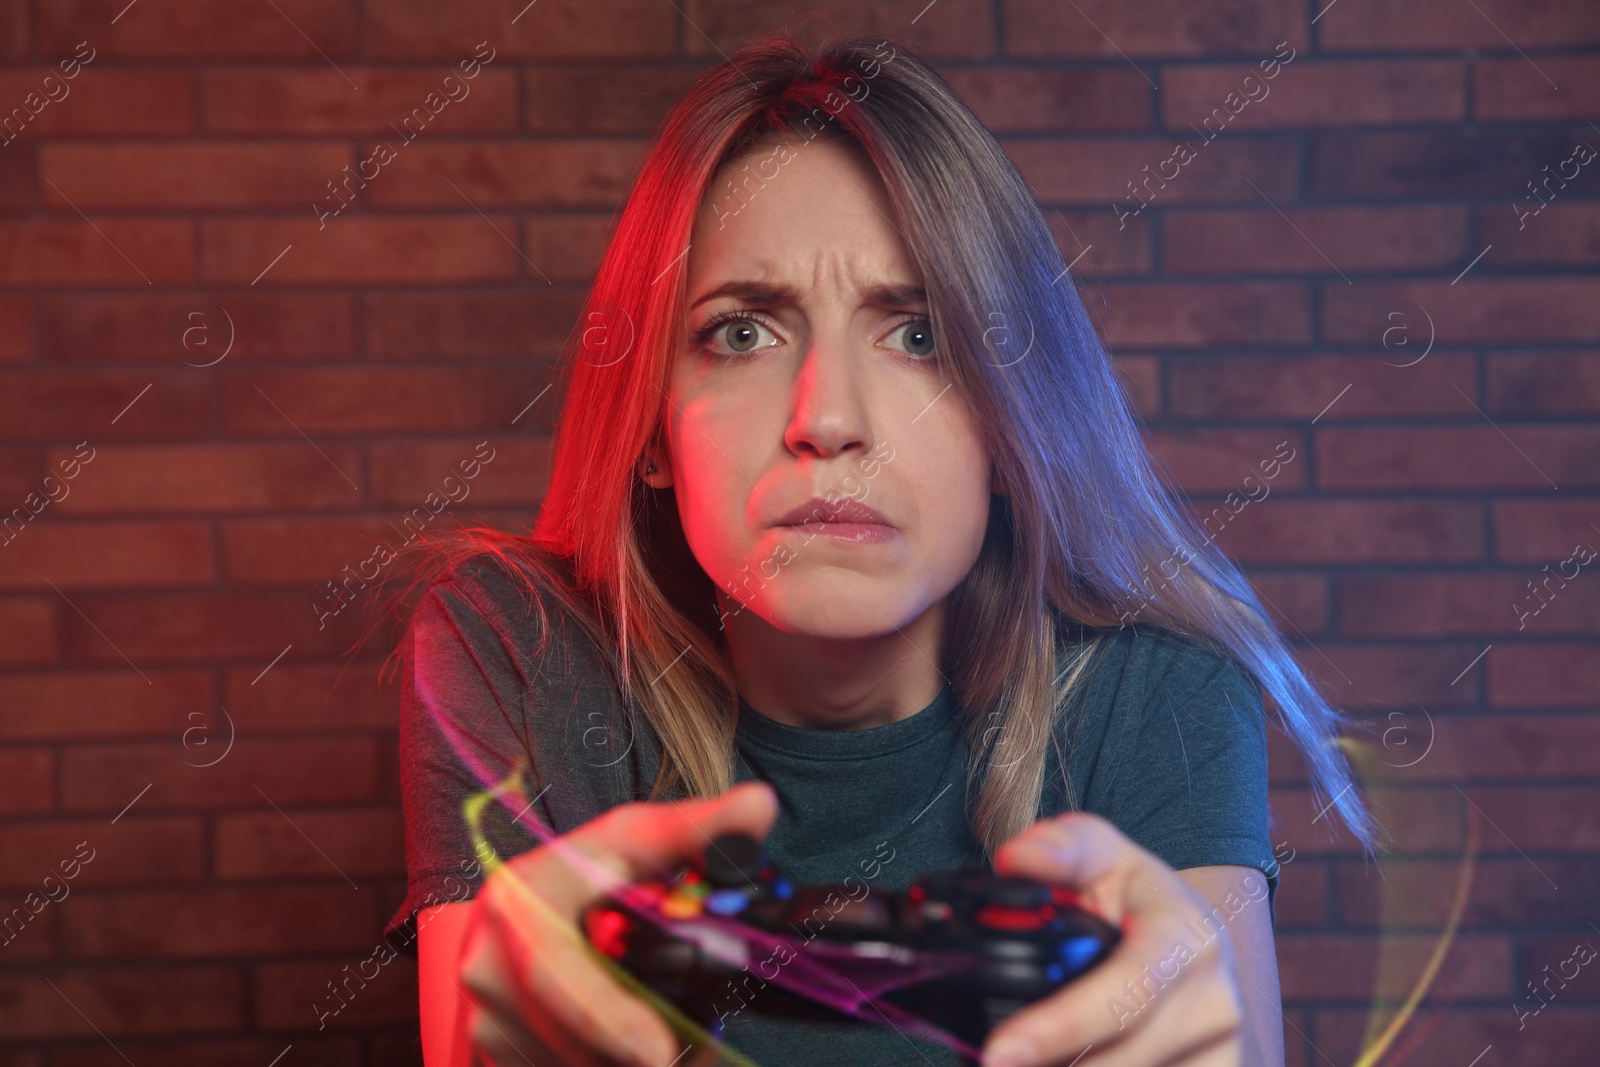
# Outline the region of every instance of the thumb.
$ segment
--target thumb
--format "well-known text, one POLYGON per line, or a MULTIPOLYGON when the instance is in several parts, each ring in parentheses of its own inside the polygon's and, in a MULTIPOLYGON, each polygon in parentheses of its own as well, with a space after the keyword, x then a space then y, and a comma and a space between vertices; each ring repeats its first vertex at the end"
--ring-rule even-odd
POLYGON ((733 830, 764 838, 777 815, 776 795, 768 783, 755 781, 737 784, 716 797, 657 803, 630 802, 613 808, 527 854, 551 900, 572 915, 619 884, 665 875, 702 855, 713 837, 733 830), (549 860, 558 856, 565 862, 552 867, 549 860))

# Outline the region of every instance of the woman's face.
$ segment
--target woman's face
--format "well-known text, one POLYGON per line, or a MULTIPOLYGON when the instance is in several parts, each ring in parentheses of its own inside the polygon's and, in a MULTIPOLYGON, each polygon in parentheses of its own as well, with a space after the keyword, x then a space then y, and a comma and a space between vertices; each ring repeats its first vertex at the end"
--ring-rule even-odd
POLYGON ((965 401, 936 367, 922 281, 894 224, 882 183, 868 162, 834 143, 817 141, 750 153, 743 203, 719 177, 697 219, 688 256, 687 315, 667 413, 667 466, 651 482, 673 485, 688 544, 718 589, 719 608, 730 616, 747 609, 781 631, 833 638, 875 637, 902 628, 945 598, 972 568, 984 539, 990 494, 990 462, 965 401), (792 510, 829 496, 841 503, 858 502, 879 512, 887 525, 827 524, 827 507, 808 525, 781 525, 792 510))

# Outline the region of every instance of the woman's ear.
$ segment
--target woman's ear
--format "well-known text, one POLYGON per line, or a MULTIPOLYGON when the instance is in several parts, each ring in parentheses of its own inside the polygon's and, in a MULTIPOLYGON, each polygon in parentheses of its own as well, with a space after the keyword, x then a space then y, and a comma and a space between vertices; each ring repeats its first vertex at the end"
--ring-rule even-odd
POLYGON ((673 483, 670 466, 664 461, 659 448, 651 444, 638 459, 635 469, 640 480, 654 489, 664 489, 670 487, 673 483))

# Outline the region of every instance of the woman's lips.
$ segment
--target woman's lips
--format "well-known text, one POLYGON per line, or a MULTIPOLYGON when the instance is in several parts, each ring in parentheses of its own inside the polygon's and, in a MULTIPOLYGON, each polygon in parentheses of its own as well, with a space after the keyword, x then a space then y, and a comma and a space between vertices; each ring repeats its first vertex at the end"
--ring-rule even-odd
POLYGON ((881 523, 808 521, 801 524, 783 524, 777 528, 805 533, 808 538, 818 534, 845 542, 866 543, 877 543, 891 540, 899 536, 897 529, 881 523))

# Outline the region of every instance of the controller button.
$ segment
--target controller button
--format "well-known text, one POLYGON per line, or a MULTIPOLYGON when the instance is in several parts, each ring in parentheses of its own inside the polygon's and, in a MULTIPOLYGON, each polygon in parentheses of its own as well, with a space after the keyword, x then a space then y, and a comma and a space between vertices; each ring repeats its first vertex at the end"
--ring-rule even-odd
POLYGON ((976 919, 978 923, 995 929, 1023 931, 1041 929, 1054 914, 1054 909, 1047 906, 1036 908, 1022 908, 997 904, 987 904, 978 909, 976 919))
POLYGON ((625 936, 628 925, 628 919, 618 912, 607 909, 595 909, 588 914, 588 931, 589 939, 600 952, 615 959, 621 959, 625 953, 625 936))
POLYGON ((720 889, 710 894, 704 902, 704 906, 707 911, 720 915, 734 915, 744 910, 750 902, 747 894, 741 891, 732 889, 720 889))
POLYGON ((673 919, 689 919, 698 917, 703 911, 701 898, 695 896, 682 894, 674 894, 663 901, 661 907, 662 916, 673 919))
POLYGON ((921 910, 921 915, 928 921, 946 921, 952 918, 954 914, 953 908, 947 902, 936 900, 924 901, 921 910))
POLYGON ((1094 936, 1082 935, 1064 940, 1057 951, 1062 960, 1074 973, 1087 966, 1102 949, 1102 941, 1094 936))

